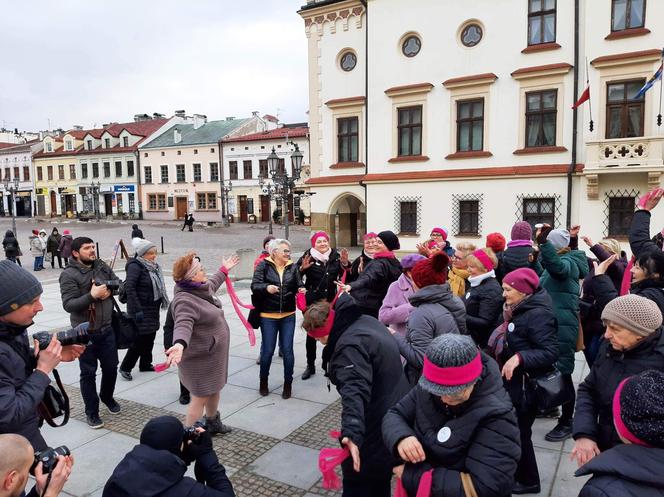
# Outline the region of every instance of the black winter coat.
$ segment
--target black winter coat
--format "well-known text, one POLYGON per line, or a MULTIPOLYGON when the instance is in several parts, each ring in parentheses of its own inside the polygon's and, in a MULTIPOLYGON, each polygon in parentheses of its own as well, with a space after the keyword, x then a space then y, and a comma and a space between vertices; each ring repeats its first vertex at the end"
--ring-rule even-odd
POLYGON ((356 280, 366 267, 368 263, 373 259, 368 257, 363 250, 360 256, 359 256, 352 262, 350 270, 347 279, 346 284, 350 283, 356 280))
POLYGON ((6 234, 2 242, 6 257, 17 257, 20 255, 20 251, 19 244, 13 233, 9 230, 6 234))
POLYGON ((295 303, 295 298, 299 288, 303 287, 300 277, 300 273, 297 265, 292 262, 285 267, 283 274, 283 279, 280 277, 275 265, 271 258, 266 258, 258 264, 254 272, 250 290, 261 299, 260 312, 274 313, 293 312, 296 310, 295 303), (267 290, 268 285, 274 285, 279 287, 280 291, 275 294, 270 294, 267 290))
MULTIPOLYGON (((300 274, 307 292, 306 299, 308 305, 320 300, 325 300, 332 301, 337 291, 335 281, 341 278, 344 272, 341 265, 340 256, 336 249, 332 249, 327 263, 323 263, 311 257, 312 265, 304 272, 300 270, 300 274)), ((299 269, 305 256, 310 255, 310 250, 306 250, 296 264, 299 269)))
POLYGON ((512 320, 508 326, 505 347, 500 361, 504 363, 517 353, 521 356, 521 364, 515 370, 511 380, 503 380, 514 405, 520 408, 528 409, 534 400, 531 396, 524 377, 525 372, 532 378, 539 376, 552 370, 559 354, 557 324, 551 299, 547 292, 540 286, 532 296, 523 301, 513 312, 512 320))
POLYGON ((137 313, 142 312, 143 316, 142 322, 136 321, 136 326, 139 334, 150 334, 156 332, 160 327, 160 311, 161 299, 154 301, 154 294, 151 280, 148 269, 134 257, 127 262, 126 269, 125 289, 127 297, 127 311, 132 318, 135 318, 137 313))
POLYGON ((496 277, 499 283, 502 283, 504 276, 510 272, 519 268, 530 268, 536 271, 538 275, 542 273, 543 269, 540 263, 536 259, 534 262, 530 262, 529 257, 534 251, 533 247, 529 246, 508 247, 504 251, 496 255, 498 260, 498 266, 496 270, 496 277))
POLYGON ((470 287, 469 291, 465 294, 464 301, 466 309, 466 327, 468 332, 481 348, 485 348, 489 337, 495 328, 501 316, 504 300, 502 294, 502 288, 500 283, 493 277, 485 278, 477 287, 470 287))
POLYGON ((377 479, 390 477, 393 466, 399 463, 388 451, 383 442, 381 424, 385 413, 407 393, 409 386, 404 377, 397 345, 383 324, 371 316, 363 315, 352 297, 342 293, 335 306, 335 320, 326 346, 323 352, 323 360, 327 365, 327 374, 341 396, 342 407, 341 436, 350 438, 360 448, 361 468, 359 473, 354 472, 350 458, 342 464, 344 478, 377 479))
POLYGON ((622 443, 615 429, 613 420, 612 405, 613 396, 620 382, 626 378, 650 369, 664 371, 664 334, 661 329, 642 341, 634 348, 626 352, 616 351, 607 340, 602 344, 595 362, 588 375, 578 388, 573 425, 573 433, 574 439, 587 438, 596 442, 600 450, 603 451, 622 443))
MULTIPOLYGON (((663 315, 664 313, 664 279, 647 279, 631 285, 630 290, 630 294, 638 295, 649 299, 655 302, 658 306, 663 315)), ((615 287, 611 279, 607 274, 595 276, 591 281, 593 291, 600 316, 605 306, 612 300, 619 296, 619 292, 615 287)))
POLYGON ((131 234, 131 239, 138 238, 144 239, 144 236, 142 230, 138 228, 133 228, 131 234))
POLYGON ((58 233, 53 233, 47 237, 47 247, 46 252, 56 255, 59 251, 59 247, 62 236, 58 233))
POLYGON ((425 462, 417 464, 405 463, 402 481, 409 496, 415 496, 422 474, 428 470, 434 468, 431 497, 466 497, 459 473, 469 473, 479 497, 510 497, 514 482, 514 474, 521 454, 519 430, 511 401, 504 389, 497 364, 488 356, 482 353, 483 371, 468 401, 457 407, 446 407, 439 398, 416 385, 396 406, 390 408, 383 421, 383 434, 387 447, 398 457, 397 444, 406 437, 415 436, 422 445, 426 456, 425 462), (438 439, 438 435, 445 426, 452 431, 450 438, 442 443, 438 439))
POLYGON ((653 242, 650 236, 650 230, 651 212, 644 210, 636 210, 633 216, 629 232, 629 238, 630 248, 635 258, 638 258, 645 253, 653 251, 659 251, 661 250, 654 241, 653 242))
POLYGON ((38 365, 29 345, 26 328, 13 326, 5 323, 0 323, 0 433, 15 433, 26 437, 35 450, 42 450, 47 446, 39 431, 37 407, 42 400, 46 389, 50 382, 48 375, 34 369, 38 365))
POLYGON ((184 476, 188 468, 182 459, 168 451, 154 449, 146 445, 141 444, 134 447, 122 460, 115 469, 104 487, 102 497, 234 497, 235 495, 231 482, 227 478, 225 469, 218 461, 216 454, 211 451, 198 458, 195 464, 196 475, 204 478, 206 484, 200 483, 192 478, 184 476))
POLYGON ((368 313, 377 317, 380 308, 387 293, 387 291, 392 282, 396 281, 402 273, 401 265, 395 257, 384 257, 378 256, 373 259, 364 267, 364 271, 359 275, 357 279, 350 284, 352 295, 360 307, 368 313))
POLYGON ((658 448, 648 448, 637 445, 620 445, 600 454, 578 470, 576 476, 593 474, 592 478, 585 484, 578 497, 664 497, 664 449, 658 448))

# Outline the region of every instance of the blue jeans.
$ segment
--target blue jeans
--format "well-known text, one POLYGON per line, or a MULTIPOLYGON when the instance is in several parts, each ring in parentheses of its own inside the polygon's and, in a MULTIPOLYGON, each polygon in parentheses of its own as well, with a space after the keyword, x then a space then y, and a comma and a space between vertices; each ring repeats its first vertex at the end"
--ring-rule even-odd
POLYGON ((42 269, 43 269, 43 262, 44 256, 36 256, 34 260, 33 270, 36 271, 42 269))
POLYGON ((107 404, 112 400, 117 377, 118 353, 113 330, 110 326, 90 333, 91 343, 87 345, 86 349, 79 359, 80 375, 80 390, 84 401, 86 415, 99 414, 99 400, 107 404), (101 385, 98 397, 96 388, 96 374, 99 361, 101 365, 101 385))
POLYGON ((294 361, 293 342, 296 318, 295 314, 281 319, 261 318, 261 335, 262 337, 260 359, 260 378, 268 379, 270 368, 277 341, 278 335, 280 349, 283 353, 284 373, 284 380, 291 383, 293 378, 294 361))

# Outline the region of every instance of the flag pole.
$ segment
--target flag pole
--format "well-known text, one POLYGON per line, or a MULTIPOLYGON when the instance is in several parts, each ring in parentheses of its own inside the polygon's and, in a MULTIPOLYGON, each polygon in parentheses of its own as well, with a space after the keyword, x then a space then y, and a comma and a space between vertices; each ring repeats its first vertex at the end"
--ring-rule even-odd
MULTIPOLYGON (((592 110, 591 97, 589 94, 588 104, 589 102, 589 115, 590 119, 589 126, 589 131, 592 132, 594 128, 594 125, 592 117, 592 110)), ((589 74, 588 59, 586 56, 585 60, 586 64, 586 78, 587 86, 589 89, 589 74)))

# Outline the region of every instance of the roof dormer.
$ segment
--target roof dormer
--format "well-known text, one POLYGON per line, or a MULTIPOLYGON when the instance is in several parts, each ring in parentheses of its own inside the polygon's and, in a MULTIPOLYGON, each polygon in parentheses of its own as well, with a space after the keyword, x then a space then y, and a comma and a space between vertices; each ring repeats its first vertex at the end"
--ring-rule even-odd
POLYGON ((111 133, 107 131, 106 131, 102 134, 101 138, 102 148, 107 149, 109 149, 115 146, 115 140, 111 133))
POLYGON ((48 136, 43 139, 44 146, 43 150, 47 153, 54 152, 55 148, 55 142, 52 137, 48 136))

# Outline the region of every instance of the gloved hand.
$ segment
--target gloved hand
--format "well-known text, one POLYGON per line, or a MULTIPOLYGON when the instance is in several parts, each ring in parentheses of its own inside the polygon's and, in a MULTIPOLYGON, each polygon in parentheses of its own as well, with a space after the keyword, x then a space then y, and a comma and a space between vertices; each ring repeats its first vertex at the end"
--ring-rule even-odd
POLYGON ((540 230, 538 236, 537 234, 536 240, 538 244, 542 244, 546 242, 547 240, 548 234, 554 229, 550 226, 543 226, 540 230))
POLYGON ((144 312, 142 311, 138 311, 140 312, 136 312, 134 316, 134 321, 137 323, 139 323, 143 321, 144 317, 144 312))
POLYGON ((186 443, 183 453, 183 459, 188 465, 202 455, 207 453, 213 451, 212 438, 208 431, 202 431, 195 440, 186 443))

